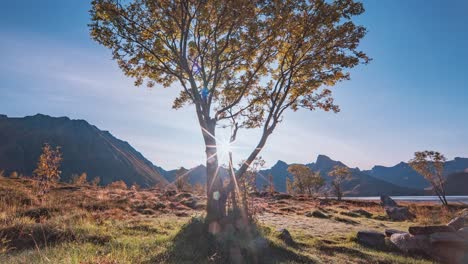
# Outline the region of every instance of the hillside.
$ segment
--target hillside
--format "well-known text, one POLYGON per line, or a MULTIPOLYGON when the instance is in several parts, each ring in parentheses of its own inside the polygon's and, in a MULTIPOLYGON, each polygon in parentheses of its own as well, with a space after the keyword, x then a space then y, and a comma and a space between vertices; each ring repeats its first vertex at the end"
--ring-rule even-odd
MULTIPOLYGON (((408 163, 402 162, 396 165, 391 167, 379 166, 375 166, 370 170, 365 172, 365 173, 374 177, 394 184, 399 186, 418 189, 423 189, 429 187, 430 185, 426 180, 409 166, 408 163)), ((468 158, 462 158, 458 157, 453 160, 447 161, 444 166, 444 171, 446 175, 453 174, 453 173, 462 172, 468 168, 468 158)))
MULTIPOLYGON (((401 187, 373 177, 368 175, 356 168, 357 169, 351 169, 352 175, 351 180, 346 181, 343 186, 347 196, 374 196, 387 194, 388 195, 422 195, 424 191, 401 187)), ((292 178, 287 171, 289 165, 282 161, 278 161, 271 169, 260 171, 261 175, 266 177, 257 177, 257 187, 262 188, 267 182, 267 176, 271 173, 274 180, 275 188, 279 191, 284 192, 286 189, 286 178, 292 178)), ((342 166, 347 166, 339 161, 335 161, 324 155, 319 155, 315 163, 306 164, 312 171, 319 171, 326 182, 330 182, 332 178, 327 175, 333 167, 337 165, 342 166)))
POLYGON ((44 142, 56 146, 60 146, 63 154, 63 160, 61 168, 63 181, 68 181, 72 174, 86 172, 89 179, 99 176, 103 185, 118 180, 122 180, 129 184, 137 183, 142 186, 151 186, 158 183, 168 183, 155 169, 153 164, 126 142, 118 139, 106 131, 102 131, 83 120, 72 120, 66 117, 57 118, 38 114, 21 118, 9 118, 5 115, 0 116, 0 167, 8 174, 14 171, 24 175, 31 175, 35 167, 44 142))
POLYGON ((447 195, 468 195, 468 172, 457 172, 459 173, 454 173, 447 176, 446 187, 446 191, 447 195))

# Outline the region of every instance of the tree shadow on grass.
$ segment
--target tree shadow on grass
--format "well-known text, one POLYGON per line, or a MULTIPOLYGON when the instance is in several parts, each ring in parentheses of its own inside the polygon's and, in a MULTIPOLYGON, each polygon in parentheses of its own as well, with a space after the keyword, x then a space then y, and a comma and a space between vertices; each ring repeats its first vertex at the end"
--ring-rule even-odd
POLYGON ((208 228, 203 219, 197 218, 193 218, 190 222, 183 226, 180 231, 174 238, 170 247, 164 252, 155 256, 146 264, 153 263, 252 263, 256 264, 265 263, 278 263, 282 262, 295 263, 315 263, 316 261, 308 257, 295 252, 279 245, 267 239, 265 235, 270 231, 252 224, 247 228, 237 229, 232 226, 225 227, 223 232, 213 235, 208 232, 208 228))

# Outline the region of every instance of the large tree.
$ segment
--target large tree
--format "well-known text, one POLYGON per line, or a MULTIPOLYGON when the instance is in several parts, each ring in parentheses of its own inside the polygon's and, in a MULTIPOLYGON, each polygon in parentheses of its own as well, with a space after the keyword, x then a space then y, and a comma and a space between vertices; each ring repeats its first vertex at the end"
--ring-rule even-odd
POLYGON ((196 113, 206 148, 207 186, 207 220, 215 225, 226 215, 226 201, 230 192, 236 189, 236 180, 243 176, 260 152, 288 109, 295 111, 301 108, 312 110, 319 109, 338 112, 339 108, 335 105, 329 88, 340 81, 350 79, 347 70, 369 60, 357 47, 366 32, 365 28, 354 23, 351 18, 364 12, 363 4, 351 0, 337 0, 333 1, 317 0, 214 0, 135 0, 129 1, 107 0, 94 0, 92 4, 90 29, 92 38, 113 51, 113 57, 126 75, 135 78, 137 85, 147 84, 151 88, 156 82, 168 88, 177 82, 181 88, 180 94, 175 100, 173 106, 176 110, 188 104, 192 105, 196 113), (231 128, 231 141, 235 140, 240 129, 260 129, 262 133, 256 146, 239 168, 233 169, 231 164, 231 182, 225 187, 217 173, 219 168, 217 150, 216 129, 221 126, 231 128))

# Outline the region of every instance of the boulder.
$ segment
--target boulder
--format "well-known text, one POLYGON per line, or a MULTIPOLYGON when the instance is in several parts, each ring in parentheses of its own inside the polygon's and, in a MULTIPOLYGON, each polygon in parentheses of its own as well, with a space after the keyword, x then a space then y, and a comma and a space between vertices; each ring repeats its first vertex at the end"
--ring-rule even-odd
POLYGON ((368 218, 372 217, 372 213, 370 213, 365 210, 361 209, 356 209, 358 210, 352 210, 351 212, 368 218))
POLYGON ((394 229, 385 229, 384 234, 385 232, 386 237, 390 237, 394 234, 397 234, 408 233, 406 232, 394 229))
POLYGON ((430 241, 432 244, 435 243, 439 243, 450 244, 456 246, 461 246, 468 247, 468 240, 460 235, 456 232, 435 232, 437 233, 432 233, 430 236, 430 241))
POLYGON ((381 233, 374 231, 359 231, 357 234, 357 242, 366 246, 375 247, 384 247, 385 245, 385 235, 381 233))
POLYGON ((416 253, 427 252, 431 247, 428 235, 418 235, 414 236, 408 233, 398 233, 391 235, 390 240, 397 248, 404 252, 409 253, 407 252, 416 253))
POLYGON ((428 235, 439 232, 454 232, 456 231, 453 227, 444 225, 439 225, 441 226, 412 226, 408 229, 410 234, 415 235, 421 235, 426 234, 428 235))
POLYGON ((290 233, 287 229, 279 229, 278 232, 279 230, 278 238, 280 239, 288 245, 295 245, 295 242, 292 237, 290 233))
POLYGON ((326 214, 318 210, 315 210, 311 212, 308 212, 304 215, 307 217, 325 218, 329 218, 330 217, 326 214))
POLYGON ((397 204, 390 196, 386 195, 381 195, 383 196, 380 196, 381 203, 383 207, 394 207, 398 206, 397 204))
POLYGON ((442 263, 455 264, 464 264, 468 263, 468 248, 464 247, 454 246, 451 244, 440 243, 433 244, 430 250, 425 253, 433 258, 433 259, 442 263))
POLYGON ((389 218, 394 221, 403 221, 413 219, 415 216, 410 212, 409 211, 407 207, 385 207, 385 211, 389 218))
POLYGON ((458 235, 465 238, 466 239, 468 239, 468 227, 464 227, 464 228, 459 229, 457 232, 458 235))
POLYGON ((463 217, 457 217, 453 219, 446 225, 452 227, 456 230, 458 230, 464 227, 465 223, 465 218, 463 217))
POLYGON ((438 232, 430 235, 431 249, 427 253, 435 259, 443 263, 447 263, 462 264, 468 263, 468 238, 464 237, 458 232, 438 232))

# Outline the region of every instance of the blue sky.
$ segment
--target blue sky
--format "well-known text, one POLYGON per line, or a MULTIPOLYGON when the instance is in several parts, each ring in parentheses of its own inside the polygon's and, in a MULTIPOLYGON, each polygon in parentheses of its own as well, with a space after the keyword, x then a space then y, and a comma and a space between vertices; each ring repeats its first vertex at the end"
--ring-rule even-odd
MULTIPOLYGON (((367 169, 376 164, 391 165, 410 159, 414 151, 429 149, 441 151, 449 158, 468 156, 468 15, 468 0, 370 0, 364 2, 367 12, 356 20, 367 27, 369 31, 361 46, 374 60, 368 65, 359 67, 352 71, 351 81, 341 83, 334 88, 336 99, 342 110, 339 114, 302 111, 286 114, 285 120, 272 136, 262 154, 269 167, 279 159, 289 162, 312 163, 318 154, 325 154, 350 166, 367 169)), ((204 163, 204 148, 194 112, 190 107, 178 111, 171 109, 172 101, 179 90, 178 86, 167 88, 156 87, 152 89, 133 87, 133 81, 125 77, 111 59, 110 51, 89 39, 88 31, 90 2, 81 0, 28 0, 2 1, 0 12, 0 113, 17 117, 39 113, 85 120, 127 141, 154 163, 168 169, 184 166, 189 167, 204 163)), ((259 132, 249 131, 241 134, 235 154, 240 160, 253 147, 259 132)))

